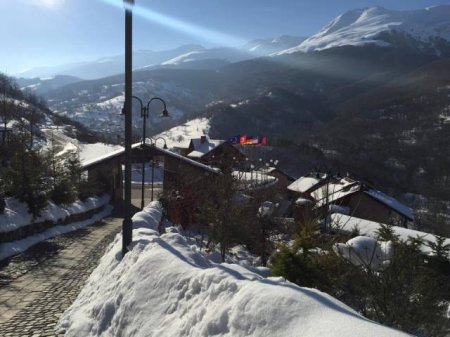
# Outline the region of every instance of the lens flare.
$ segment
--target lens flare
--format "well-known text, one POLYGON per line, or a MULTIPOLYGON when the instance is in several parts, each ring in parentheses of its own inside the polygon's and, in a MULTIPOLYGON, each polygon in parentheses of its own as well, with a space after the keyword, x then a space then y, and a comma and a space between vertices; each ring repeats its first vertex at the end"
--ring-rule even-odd
POLYGON ((133 6, 124 4, 123 0, 100 0, 100 1, 121 9, 128 7, 133 9, 133 14, 149 21, 171 29, 177 31, 196 37, 209 42, 224 46, 235 46, 244 44, 247 41, 238 37, 227 34, 177 19, 138 5, 133 6))
POLYGON ((66 0, 33 0, 33 4, 49 9, 55 9, 61 6, 65 1, 66 0))

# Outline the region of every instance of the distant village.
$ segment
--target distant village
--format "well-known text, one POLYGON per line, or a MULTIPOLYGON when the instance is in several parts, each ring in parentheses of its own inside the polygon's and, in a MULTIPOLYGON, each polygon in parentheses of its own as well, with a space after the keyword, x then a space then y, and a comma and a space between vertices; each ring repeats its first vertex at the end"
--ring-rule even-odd
MULTIPOLYGON (((251 197, 264 191, 270 196, 272 207, 270 213, 275 218, 298 223, 308 218, 327 219, 325 226, 332 226, 332 214, 346 216, 347 222, 366 222, 387 224, 412 229, 414 222, 414 212, 407 206, 368 183, 357 179, 348 174, 333 174, 329 172, 310 172, 301 177, 293 177, 282 170, 278 162, 270 159, 250 158, 244 154, 243 147, 265 146, 257 141, 244 144, 238 142, 212 139, 205 135, 198 138, 193 138, 168 149, 163 138, 158 142, 137 143, 133 145, 133 161, 137 164, 142 163, 159 162, 164 171, 162 188, 165 195, 177 194, 177 199, 170 199, 168 216, 170 220, 187 228, 195 221, 195 214, 197 207, 195 198, 188 198, 204 189, 203 193, 208 194, 208 184, 204 184, 205 179, 214 179, 214 177, 224 173, 224 167, 230 168, 238 184, 239 193, 251 197), (181 218, 176 214, 185 214, 181 218), (186 202, 178 202, 182 198, 186 202)), ((89 172, 90 178, 105 174, 109 177, 108 192, 111 196, 111 200, 119 205, 122 201, 122 166, 124 151, 119 150, 98 158, 82 163, 83 169, 89 172)))

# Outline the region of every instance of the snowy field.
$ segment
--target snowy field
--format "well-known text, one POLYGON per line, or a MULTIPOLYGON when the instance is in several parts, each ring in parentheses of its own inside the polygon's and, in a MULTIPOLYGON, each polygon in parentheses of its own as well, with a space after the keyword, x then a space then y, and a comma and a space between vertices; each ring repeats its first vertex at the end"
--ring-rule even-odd
POLYGON ((57 332, 65 332, 65 336, 108 336, 112 337, 125 336, 129 337, 146 336, 194 337, 199 336, 249 336, 253 337, 276 336, 284 337, 295 336, 362 336, 366 337, 403 336, 407 335, 367 320, 339 301, 326 294, 314 289, 302 288, 278 278, 265 278, 239 265, 214 263, 199 251, 197 246, 193 245, 175 228, 168 227, 165 234, 159 235, 158 228, 162 209, 155 201, 133 217, 133 242, 127 255, 122 259, 121 252, 122 237, 119 233, 74 303, 62 316, 56 328, 57 332))
MULTIPOLYGON (((169 149, 171 149, 174 147, 187 147, 191 138, 199 138, 203 135, 207 135, 209 131, 210 125, 209 119, 205 118, 197 118, 186 123, 182 125, 174 127, 170 129, 152 137, 154 139, 160 137, 164 138, 169 149)), ((161 140, 157 140, 157 146, 162 147, 165 143, 161 140)))

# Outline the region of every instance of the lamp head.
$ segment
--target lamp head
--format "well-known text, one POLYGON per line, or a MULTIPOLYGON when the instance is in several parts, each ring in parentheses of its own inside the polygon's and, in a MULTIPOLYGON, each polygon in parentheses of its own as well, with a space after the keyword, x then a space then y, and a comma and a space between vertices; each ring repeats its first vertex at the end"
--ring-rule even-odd
POLYGON ((170 117, 170 116, 168 111, 165 107, 161 115, 161 117, 170 117))
POLYGON ((167 150, 168 148, 166 143, 164 143, 163 149, 167 150))

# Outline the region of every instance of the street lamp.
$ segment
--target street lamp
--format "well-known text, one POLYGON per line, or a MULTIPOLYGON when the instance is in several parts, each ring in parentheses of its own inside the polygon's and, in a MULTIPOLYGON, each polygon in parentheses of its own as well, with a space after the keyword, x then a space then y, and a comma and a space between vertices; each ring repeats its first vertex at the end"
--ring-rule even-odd
MULTIPOLYGON (((140 98, 136 96, 131 96, 139 102, 140 106, 141 117, 143 118, 143 124, 142 145, 145 145, 146 135, 146 122, 149 115, 149 111, 150 105, 153 101, 158 100, 163 103, 163 110, 160 117, 170 117, 167 109, 166 102, 162 99, 158 97, 154 97, 149 100, 145 107, 143 102, 140 98)), ((145 155, 143 155, 142 160, 142 173, 141 196, 141 209, 143 209, 145 205, 145 196, 144 198, 145 190, 144 186, 145 184, 145 155)), ((153 201, 153 159, 152 161, 152 196, 151 200, 153 201)), ((151 157, 153 158, 153 153, 151 157)), ((167 148, 167 146, 164 147, 167 148)))
POLYGON ((132 131, 132 13, 134 2, 134 0, 124 0, 125 14, 125 99, 123 113, 125 116, 125 174, 124 197, 124 218, 122 226, 122 255, 124 256, 128 251, 128 247, 132 241, 131 199, 131 153, 132 131))
MULTIPOLYGON (((151 195, 151 201, 155 200, 154 199, 154 164, 155 162, 153 156, 152 157, 152 176, 151 195)), ((157 141, 161 139, 162 140, 164 141, 163 149, 167 150, 168 149, 166 141, 163 137, 158 137, 155 139, 152 138, 153 142, 150 144, 155 147, 156 147, 156 145, 157 141)))

